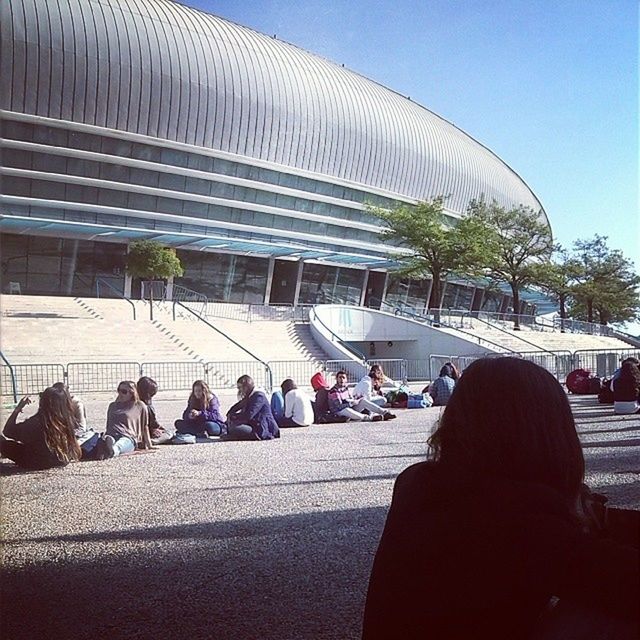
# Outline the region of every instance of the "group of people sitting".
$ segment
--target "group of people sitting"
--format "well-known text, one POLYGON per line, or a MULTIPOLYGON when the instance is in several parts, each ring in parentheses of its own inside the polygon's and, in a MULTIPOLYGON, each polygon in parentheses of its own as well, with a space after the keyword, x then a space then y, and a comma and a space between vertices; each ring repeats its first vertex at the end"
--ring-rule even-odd
POLYGON ((0 453, 20 466, 29 469, 45 469, 60 466, 79 460, 103 460, 140 450, 149 450, 153 445, 172 441, 176 434, 218 436, 230 440, 268 440, 280 437, 279 426, 272 413, 269 400, 264 392, 256 387, 251 377, 244 375, 237 380, 238 400, 223 417, 219 402, 204 380, 195 380, 182 419, 175 421, 174 430, 160 425, 152 401, 158 390, 157 382, 148 377, 142 377, 137 383, 124 380, 117 385, 117 398, 108 405, 105 430, 100 434, 88 426, 86 412, 81 401, 70 393, 66 386, 59 382, 47 388, 40 394, 38 411, 28 419, 18 423, 18 417, 31 401, 27 396, 21 399, 8 419, 0 439, 0 453))
POLYGON ((237 380, 238 400, 226 413, 222 413, 219 400, 203 379, 194 382, 182 417, 174 422, 173 428, 159 424, 153 402, 159 385, 146 375, 135 382, 126 380, 117 384, 117 398, 108 405, 105 431, 100 433, 89 427, 84 405, 61 381, 45 389, 40 395, 38 411, 28 419, 18 423, 18 417, 31 401, 27 396, 21 399, 7 421, 0 439, 0 453, 22 467, 30 469, 43 469, 65 465, 74 460, 103 460, 140 450, 148 450, 158 444, 195 442, 197 437, 217 437, 228 440, 270 440, 280 437, 280 428, 302 427, 321 422, 368 421, 390 420, 397 417, 384 406, 386 401, 379 389, 385 378, 381 368, 376 366, 355 386, 353 394, 347 384, 346 371, 336 373, 336 384, 331 388, 321 372, 311 378, 317 396, 314 401, 289 378, 282 382, 280 391, 275 392, 270 400, 265 392, 257 387, 250 376, 244 375, 237 380))

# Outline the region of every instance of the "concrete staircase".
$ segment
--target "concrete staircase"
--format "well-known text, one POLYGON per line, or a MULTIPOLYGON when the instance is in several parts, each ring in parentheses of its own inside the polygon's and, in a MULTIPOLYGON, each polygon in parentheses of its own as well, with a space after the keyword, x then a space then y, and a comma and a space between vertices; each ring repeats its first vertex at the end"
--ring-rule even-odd
POLYGON ((140 304, 137 309, 138 320, 133 320, 133 310, 127 302, 121 300, 48 296, 26 296, 4 295, 0 297, 1 349, 12 364, 29 364, 34 363, 66 364, 70 362, 97 362, 130 361, 136 362, 179 361, 195 359, 195 354, 190 352, 188 346, 179 344, 163 335, 146 319, 145 310, 140 304))
POLYGON ((568 351, 573 352, 581 350, 604 350, 627 349, 631 348, 629 344, 614 337, 602 336, 596 336, 585 334, 554 331, 534 331, 524 326, 519 332, 509 328, 502 329, 479 322, 474 322, 472 328, 465 327, 464 331, 480 338, 486 339, 518 352, 541 351, 568 351))
MULTIPOLYGON (((122 299, 2 295, 0 299, 1 349, 12 364, 127 361, 142 362, 248 362, 252 357, 228 339, 194 317, 180 315, 173 321, 170 303, 159 303, 154 310, 154 319, 150 321, 148 303, 134 302, 137 318, 133 320, 133 307, 122 299)), ((327 358, 324 352, 316 345, 306 324, 289 321, 262 321, 250 323, 238 320, 211 318, 211 323, 263 361, 304 361, 316 363, 327 358)))

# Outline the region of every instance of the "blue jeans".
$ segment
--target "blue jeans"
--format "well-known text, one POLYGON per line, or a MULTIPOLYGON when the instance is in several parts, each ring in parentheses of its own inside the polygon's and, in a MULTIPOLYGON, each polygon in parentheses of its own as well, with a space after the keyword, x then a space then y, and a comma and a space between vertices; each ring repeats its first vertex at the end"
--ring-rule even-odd
POLYGON ((191 434, 197 436, 202 436, 207 435, 214 436, 218 436, 222 434, 224 425, 214 421, 200 422, 189 420, 176 420, 174 424, 177 432, 180 433, 191 434))
POLYGON ((128 437, 124 436, 120 436, 114 443, 114 457, 124 454, 133 452, 136 448, 136 444, 133 440, 128 437))

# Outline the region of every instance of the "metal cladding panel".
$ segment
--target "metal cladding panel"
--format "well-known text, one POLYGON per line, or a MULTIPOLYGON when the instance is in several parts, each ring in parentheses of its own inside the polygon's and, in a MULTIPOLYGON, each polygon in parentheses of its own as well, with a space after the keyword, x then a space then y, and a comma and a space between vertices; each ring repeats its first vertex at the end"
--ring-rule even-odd
POLYGON ((507 206, 521 203, 541 210, 539 201, 520 177, 493 153, 447 121, 410 100, 343 67, 271 37, 168 0, 11 0, 1 3, 1 80, 0 103, 4 109, 96 125, 233 153, 333 177, 418 200, 448 194, 447 209, 464 213, 470 198, 483 196, 507 206))

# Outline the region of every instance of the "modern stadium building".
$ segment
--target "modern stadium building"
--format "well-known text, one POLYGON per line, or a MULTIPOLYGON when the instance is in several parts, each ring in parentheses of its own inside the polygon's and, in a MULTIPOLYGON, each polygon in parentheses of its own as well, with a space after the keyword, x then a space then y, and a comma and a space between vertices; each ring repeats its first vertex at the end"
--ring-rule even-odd
MULTIPOLYGON (((0 113, 2 128, 0 219, 3 288, 37 294, 90 295, 97 277, 128 293, 132 285, 124 270, 128 243, 149 237, 176 248, 186 272, 178 282, 217 301, 278 304, 329 302, 370 304, 383 299, 425 306, 430 283, 396 280, 376 219, 367 213, 367 204, 388 207, 446 195, 446 214, 460 218, 472 198, 484 197, 505 206, 523 204, 545 213, 539 201, 522 179, 496 155, 450 123, 407 98, 341 66, 269 36, 167 0, 8 0, 1 4, 0 113)), ((510 297, 488 292, 470 282, 448 283, 441 305, 454 308, 507 310, 510 297)))

